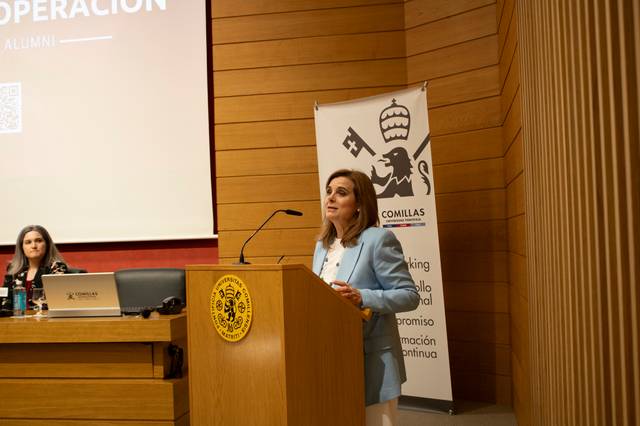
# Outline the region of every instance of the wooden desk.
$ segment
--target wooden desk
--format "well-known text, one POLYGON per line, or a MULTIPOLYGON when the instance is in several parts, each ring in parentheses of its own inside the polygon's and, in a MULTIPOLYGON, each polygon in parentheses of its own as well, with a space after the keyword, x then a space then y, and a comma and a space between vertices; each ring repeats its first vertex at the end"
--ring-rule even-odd
POLYGON ((0 318, 0 424, 4 426, 48 425, 57 426, 89 425, 96 426, 117 425, 184 426, 189 424, 188 383, 185 366, 183 379, 164 379, 170 368, 169 344, 173 342, 185 350, 184 360, 186 365, 186 314, 163 316, 154 313, 148 320, 140 317, 23 319, 11 318, 0 318))

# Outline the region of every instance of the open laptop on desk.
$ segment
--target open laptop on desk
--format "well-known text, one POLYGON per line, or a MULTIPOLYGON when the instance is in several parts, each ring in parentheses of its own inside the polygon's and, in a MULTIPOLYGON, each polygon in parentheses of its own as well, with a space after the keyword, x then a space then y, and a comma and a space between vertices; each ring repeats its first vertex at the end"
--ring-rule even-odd
POLYGON ((121 314, 117 288, 114 273, 92 273, 53 275, 43 275, 42 280, 49 309, 48 317, 84 317, 107 316, 120 316, 121 314))

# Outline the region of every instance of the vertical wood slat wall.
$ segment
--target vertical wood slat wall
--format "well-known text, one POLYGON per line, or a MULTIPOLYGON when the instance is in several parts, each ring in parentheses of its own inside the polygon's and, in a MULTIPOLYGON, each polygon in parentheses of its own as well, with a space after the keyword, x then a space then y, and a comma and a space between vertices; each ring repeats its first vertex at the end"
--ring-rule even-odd
POLYGON ((640 311, 639 275, 640 259, 640 150, 639 146, 640 6, 637 2, 617 0, 559 2, 551 0, 518 1, 519 48, 521 55, 522 122, 526 204, 526 222, 529 295, 531 425, 636 425, 640 423, 640 311))
POLYGON ((248 245, 245 253, 251 262, 275 262, 284 254, 284 262, 301 262, 309 264, 320 215, 312 105, 315 100, 325 103, 382 93, 429 81, 428 93, 436 194, 453 380, 454 398, 511 403, 511 364, 508 273, 507 208, 505 188, 501 65, 498 50, 497 6, 494 0, 417 0, 403 1, 341 0, 246 2, 212 1, 215 131, 220 262, 235 262, 242 242, 275 208, 297 208, 306 214, 301 218, 280 215, 248 245))

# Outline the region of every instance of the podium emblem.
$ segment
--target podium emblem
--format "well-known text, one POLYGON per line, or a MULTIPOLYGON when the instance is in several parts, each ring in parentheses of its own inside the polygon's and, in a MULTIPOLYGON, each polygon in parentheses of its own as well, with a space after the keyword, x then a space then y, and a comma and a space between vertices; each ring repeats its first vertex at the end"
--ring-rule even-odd
POLYGON ((239 277, 229 274, 221 277, 217 282, 212 290, 210 300, 210 316, 217 332, 225 340, 231 342, 236 342, 245 337, 249 330, 252 321, 253 313, 252 301, 247 286, 239 277))

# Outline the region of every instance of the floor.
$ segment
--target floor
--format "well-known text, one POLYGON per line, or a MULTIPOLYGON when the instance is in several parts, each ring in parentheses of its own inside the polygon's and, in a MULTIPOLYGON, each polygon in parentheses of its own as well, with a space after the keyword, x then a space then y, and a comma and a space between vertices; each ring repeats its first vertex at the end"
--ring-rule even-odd
POLYGON ((507 406, 493 405, 486 403, 463 401, 456 401, 456 415, 451 415, 439 412, 421 411, 411 409, 400 409, 399 422, 399 426, 517 426, 516 418, 511 407, 507 406))

